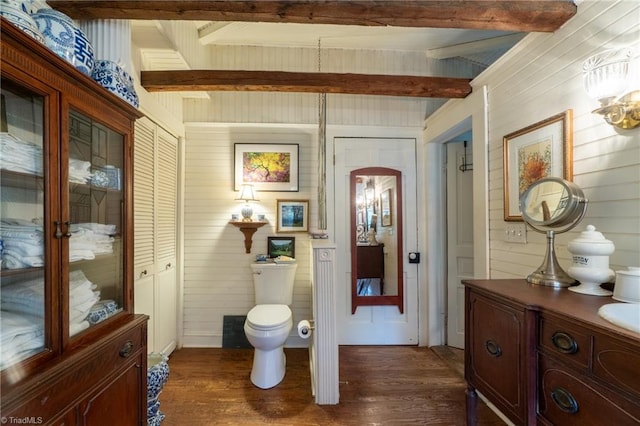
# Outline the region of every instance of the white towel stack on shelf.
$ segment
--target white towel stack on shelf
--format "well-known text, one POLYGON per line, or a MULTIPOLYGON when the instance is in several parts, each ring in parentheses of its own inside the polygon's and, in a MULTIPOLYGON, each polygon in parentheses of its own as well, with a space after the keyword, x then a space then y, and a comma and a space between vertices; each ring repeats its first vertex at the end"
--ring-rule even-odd
POLYGON ((22 360, 40 351, 44 348, 44 318, 35 316, 5 311, 0 311, 0 370, 6 367, 22 360))
POLYGON ((70 253, 70 260, 71 262, 83 259, 94 259, 96 255, 107 254, 113 253, 113 246, 114 238, 110 236, 115 233, 116 225, 109 225, 94 223, 71 224, 71 230, 72 234, 69 247, 70 253))
MULTIPOLYGON (((18 269, 32 267, 44 267, 44 243, 43 228, 37 219, 31 221, 15 218, 0 219, 0 237, 3 241, 2 262, 2 268, 9 269, 18 269)), ((92 223, 83 223, 71 225, 72 234, 69 244, 69 256, 71 262, 95 259, 96 255, 113 254, 113 235, 116 229, 115 225, 92 223)))
POLYGON ((0 135, 0 169, 3 169, 17 172, 33 174, 41 176, 43 168, 43 158, 42 147, 33 143, 23 141, 15 136, 3 131, 0 135))
POLYGON ((42 267, 44 264, 44 238, 41 224, 39 220, 35 219, 31 221, 14 218, 5 218, 0 221, 0 236, 3 241, 4 249, 2 253, 2 268, 9 269, 16 269, 32 267, 42 267))
MULTIPOLYGON (((69 334, 73 335, 89 327, 89 323, 86 319, 92 307, 100 298, 100 291, 96 290, 97 286, 87 279, 81 270, 69 272, 69 334)), ((0 296, 0 307, 4 311, 35 316, 42 318, 44 314, 44 283, 42 278, 34 280, 12 284, 3 287, 0 296)))
MULTIPOLYGON (((0 169, 42 176, 43 164, 43 156, 42 147, 36 144, 24 141, 9 133, 3 132, 0 135, 0 169)), ((91 162, 70 158, 69 161, 69 181, 76 183, 86 184, 90 182, 92 177, 91 168, 91 162)))

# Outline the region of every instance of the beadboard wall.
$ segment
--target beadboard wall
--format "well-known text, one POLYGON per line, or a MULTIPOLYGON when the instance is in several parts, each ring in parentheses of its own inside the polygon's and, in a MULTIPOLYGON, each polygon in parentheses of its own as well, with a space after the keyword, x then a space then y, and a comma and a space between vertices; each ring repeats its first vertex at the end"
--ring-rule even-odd
MULTIPOLYGON (((184 114, 186 125, 184 199, 184 324, 183 345, 188 346, 221 346, 223 315, 246 315, 254 303, 251 271, 249 266, 256 254, 265 252, 267 236, 275 235, 275 199, 310 199, 310 227, 317 225, 317 154, 319 95, 290 93, 211 92, 210 99, 185 99, 184 114), (252 254, 245 254, 242 235, 238 229, 228 224, 232 213, 239 213, 240 206, 232 189, 233 163, 233 143, 300 143, 300 193, 259 193, 259 207, 271 223, 255 233, 252 254)), ((426 112, 443 104, 441 100, 376 96, 327 95, 326 119, 328 132, 339 127, 345 131, 347 136, 358 137, 362 134, 348 129, 365 126, 379 130, 378 135, 387 134, 385 127, 421 130, 426 112)), ((443 75, 451 73, 461 77, 469 77, 478 72, 477 65, 454 60, 436 62, 416 53, 398 52, 352 52, 322 49, 321 70, 330 72, 377 73, 417 75, 443 75)), ((318 71, 318 51, 314 49, 292 49, 227 46, 211 48, 211 69, 227 69, 305 71, 318 71)), ((292 310, 294 322, 312 318, 310 292, 309 240, 307 233, 296 236, 296 255, 298 263, 292 310)), ((307 342, 298 338, 294 327, 286 346, 306 346, 307 342)))
MULTIPOLYGON (((488 198, 490 250, 489 274, 491 278, 526 277, 542 263, 546 241, 545 235, 528 229, 526 244, 509 243, 505 242, 505 228, 509 223, 503 220, 503 136, 569 109, 573 110, 573 181, 582 188, 589 201, 586 216, 575 230, 556 236, 556 249, 559 262, 566 271, 571 263, 571 256, 566 247, 590 223, 615 244, 616 249, 609 259, 613 270, 640 265, 640 130, 617 130, 591 111, 599 106, 597 101, 590 99, 583 88, 582 63, 588 57, 608 48, 636 45, 640 39, 640 3, 628 1, 583 1, 578 4, 578 14, 554 34, 531 34, 473 81, 474 91, 484 86, 488 88, 488 198)), ((428 120, 433 127, 450 118, 435 115, 428 120)), ((481 276, 485 271, 477 271, 481 276)))
MULTIPOLYGON (((295 236, 297 267, 292 308, 294 323, 311 317, 310 257, 311 253, 308 233, 275 234, 276 200, 310 200, 310 225, 317 222, 316 196, 317 178, 315 163, 317 148, 317 128, 312 126, 273 126, 244 124, 232 125, 208 123, 187 125, 185 149, 184 210, 184 346, 209 347, 222 347, 223 316, 228 315, 245 315, 254 305, 253 275, 249 265, 255 261, 256 254, 267 253, 267 236, 295 236), (228 223, 232 214, 239 214, 243 202, 236 201, 237 193, 233 189, 234 143, 293 143, 299 145, 299 192, 258 192, 259 202, 254 204, 254 215, 264 214, 269 223, 258 230, 253 236, 253 246, 250 254, 245 253, 243 233, 228 223)), ((291 339, 296 340, 294 327, 291 339)))

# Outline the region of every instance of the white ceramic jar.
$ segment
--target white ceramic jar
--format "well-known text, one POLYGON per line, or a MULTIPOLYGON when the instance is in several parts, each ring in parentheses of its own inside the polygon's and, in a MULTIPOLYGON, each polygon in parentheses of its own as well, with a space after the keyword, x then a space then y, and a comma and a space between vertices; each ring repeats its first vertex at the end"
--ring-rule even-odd
POLYGON ((569 242, 567 247, 572 256, 572 264, 567 273, 573 278, 579 281, 581 284, 575 287, 570 287, 569 290, 580 293, 601 296, 610 296, 612 292, 601 288, 599 284, 610 282, 614 279, 615 275, 613 271, 609 267, 609 256, 614 252, 615 248, 613 243, 605 238, 603 234, 597 231, 593 225, 587 225, 586 230, 581 233, 577 238, 569 242))
POLYGON ((628 269, 616 271, 616 279, 613 294, 613 299, 623 302, 632 303, 640 303, 640 267, 628 267, 628 269))

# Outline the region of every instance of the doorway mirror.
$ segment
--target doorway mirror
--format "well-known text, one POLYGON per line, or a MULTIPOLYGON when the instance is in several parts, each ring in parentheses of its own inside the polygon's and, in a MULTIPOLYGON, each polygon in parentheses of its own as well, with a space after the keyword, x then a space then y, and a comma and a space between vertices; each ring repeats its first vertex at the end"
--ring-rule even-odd
POLYGON ((352 315, 359 306, 396 305, 402 314, 404 310, 403 302, 402 201, 401 171, 379 167, 372 167, 354 170, 350 173, 351 261, 352 315))

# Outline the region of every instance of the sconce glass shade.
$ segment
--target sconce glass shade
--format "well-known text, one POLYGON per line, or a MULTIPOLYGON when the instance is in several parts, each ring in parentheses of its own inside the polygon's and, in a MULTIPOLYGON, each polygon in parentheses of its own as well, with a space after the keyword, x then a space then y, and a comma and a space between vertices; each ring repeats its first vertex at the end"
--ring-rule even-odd
POLYGON ((640 61, 633 49, 629 48, 608 50, 592 56, 583 63, 583 79, 586 92, 590 97, 599 101, 602 106, 592 112, 602 115, 608 124, 624 129, 630 129, 640 126, 640 78, 640 61))
POLYGON ((592 98, 598 100, 605 105, 610 103, 611 98, 616 98, 624 93, 628 86, 628 80, 630 64, 632 56, 632 50, 628 48, 622 49, 610 50, 594 55, 587 59, 583 64, 583 69, 584 85, 588 95, 592 98))
POLYGON ((243 218, 242 220, 245 222, 252 222, 253 209, 249 202, 258 201, 255 197, 253 189, 253 185, 247 184, 242 184, 239 197, 235 199, 237 200, 246 202, 241 211, 243 218))

